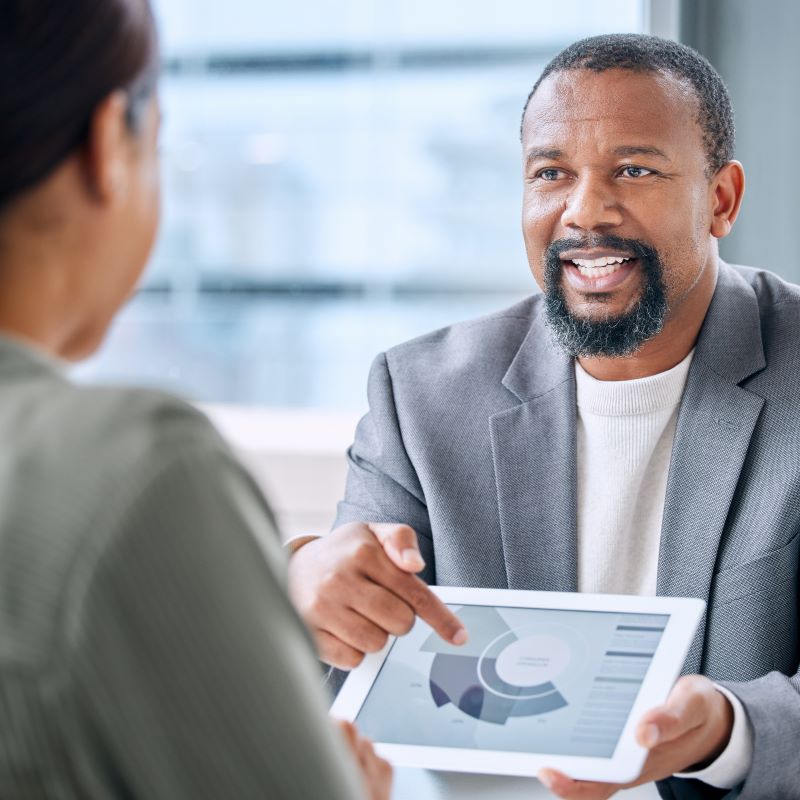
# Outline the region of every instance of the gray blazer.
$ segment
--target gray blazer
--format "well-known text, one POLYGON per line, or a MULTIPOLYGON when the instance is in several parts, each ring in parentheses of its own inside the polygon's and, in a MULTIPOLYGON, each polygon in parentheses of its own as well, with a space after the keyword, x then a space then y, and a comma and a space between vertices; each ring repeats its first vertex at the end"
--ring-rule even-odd
MULTIPOLYGON (((658 594, 697 597, 708 601, 708 612, 684 665, 687 673, 700 672, 728 686, 743 702, 755 731, 754 758, 749 778, 730 795, 748 799, 800 798, 800 758, 796 752, 800 718, 798 553, 800 538, 800 289, 767 272, 721 264, 717 288, 698 340, 680 409, 670 466, 659 555, 658 594)), ((551 341, 540 296, 533 296, 509 309, 429 334, 389 350, 375 360, 369 381, 370 412, 361 420, 349 456, 349 477, 336 524, 357 520, 406 522, 416 529, 427 567, 424 577, 435 584, 567 591, 577 590, 576 501, 576 402, 573 364, 551 341)), ((694 781, 672 779, 659 786, 664 797, 692 798, 719 796, 719 791, 694 781)))
POLYGON ((0 337, 0 681, 0 797, 10 800, 274 800, 363 797, 361 781, 327 722, 318 668, 309 637, 287 599, 284 560, 269 510, 260 492, 204 417, 183 402, 155 392, 76 387, 51 362, 24 347, 0 337))

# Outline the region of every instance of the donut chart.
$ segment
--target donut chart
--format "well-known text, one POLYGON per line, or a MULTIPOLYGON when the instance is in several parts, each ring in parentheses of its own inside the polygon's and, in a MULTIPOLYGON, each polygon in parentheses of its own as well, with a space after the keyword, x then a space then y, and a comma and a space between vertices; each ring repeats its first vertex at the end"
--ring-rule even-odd
POLYGON ((570 641, 572 631, 551 626, 530 626, 512 631, 494 608, 467 607, 459 614, 470 632, 470 640, 464 648, 455 648, 433 635, 426 640, 421 650, 436 653, 430 668, 429 685, 432 699, 438 708, 451 703, 465 714, 482 721, 503 726, 512 717, 527 717, 551 713, 568 706, 568 701, 554 683, 576 658, 581 642, 570 641))

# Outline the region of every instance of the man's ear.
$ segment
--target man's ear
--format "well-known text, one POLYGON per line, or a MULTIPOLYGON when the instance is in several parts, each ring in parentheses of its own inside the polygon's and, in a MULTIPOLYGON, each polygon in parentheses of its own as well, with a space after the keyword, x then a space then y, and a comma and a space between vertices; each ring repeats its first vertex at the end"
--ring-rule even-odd
POLYGON ((712 218, 710 234, 719 240, 729 234, 740 210, 745 188, 745 180, 744 171, 741 163, 735 160, 727 163, 717 172, 712 181, 712 218))
POLYGON ((114 205, 125 197, 127 192, 129 149, 129 134, 126 121, 127 97, 123 91, 115 91, 106 97, 96 108, 91 118, 88 137, 84 149, 83 161, 89 189, 96 201, 104 205, 114 205))

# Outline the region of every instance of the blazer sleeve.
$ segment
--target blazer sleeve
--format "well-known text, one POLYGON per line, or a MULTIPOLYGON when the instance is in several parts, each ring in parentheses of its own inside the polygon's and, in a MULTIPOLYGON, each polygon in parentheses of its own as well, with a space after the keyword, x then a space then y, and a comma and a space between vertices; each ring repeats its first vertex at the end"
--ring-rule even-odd
POLYGON ((790 676, 777 672, 771 672, 761 678, 746 682, 720 682, 737 697, 744 707, 753 728, 753 758, 751 768, 739 794, 735 796, 742 800, 767 800, 771 798, 800 798, 800 767, 797 750, 797 734, 800 730, 800 672, 790 676))
POLYGON ((396 405, 392 379, 386 354, 380 354, 373 363, 368 380, 369 411, 357 427, 354 442, 347 452, 348 474, 344 499, 338 506, 335 526, 354 521, 405 523, 415 529, 426 568, 419 576, 431 584, 436 581, 431 526, 422 485, 404 444, 401 420, 396 405))
POLYGON ((109 497, 105 517, 110 532, 96 554, 85 554, 82 569, 90 575, 83 595, 76 603, 70 673, 76 710, 75 763, 85 764, 84 784, 114 783, 114 796, 155 800, 202 800, 324 797, 339 800, 364 797, 361 780, 344 745, 328 719, 311 641, 286 596, 283 556, 264 499, 245 471, 219 447, 186 447, 159 466, 152 465, 145 486, 126 489, 124 502, 109 497))
POLYGON ((790 676, 777 672, 771 672, 760 678, 745 682, 719 682, 736 696, 743 705, 753 731, 753 746, 751 767, 743 783, 729 791, 716 789, 699 781, 673 778, 658 784, 661 796, 670 800, 709 800, 714 797, 729 800, 766 800, 800 798, 800 780, 798 766, 796 731, 800 731, 800 672, 790 676))

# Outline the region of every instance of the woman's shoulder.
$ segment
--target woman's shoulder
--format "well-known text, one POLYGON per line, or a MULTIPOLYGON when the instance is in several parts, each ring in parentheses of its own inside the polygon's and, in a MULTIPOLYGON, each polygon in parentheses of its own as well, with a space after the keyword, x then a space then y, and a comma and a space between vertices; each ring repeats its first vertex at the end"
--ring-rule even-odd
MULTIPOLYGON (((0 493, 5 501, 0 521, 0 548, 8 557, 0 566, 0 585, 28 611, 0 629, 17 663, 33 665, 50 662, 56 644, 73 625, 69 623, 99 564, 120 537, 134 541, 148 533, 132 524, 131 511, 147 488, 175 463, 187 461, 210 482, 223 465, 232 461, 228 448, 204 415, 188 403, 170 395, 156 391, 75 385, 61 378, 7 382, 0 414, 0 431, 5 443, 0 458, 0 493)), ((175 498, 165 498, 172 510, 175 498)))
POLYGON ((87 460, 95 459, 100 462, 110 458, 114 463, 131 470, 139 464, 146 466, 154 460, 169 456, 172 451, 186 447, 201 447, 217 450, 226 446, 204 413, 188 402, 168 393, 147 389, 67 384, 58 398, 51 398, 49 405, 53 435, 68 440, 63 442, 66 448, 81 454, 87 460))

